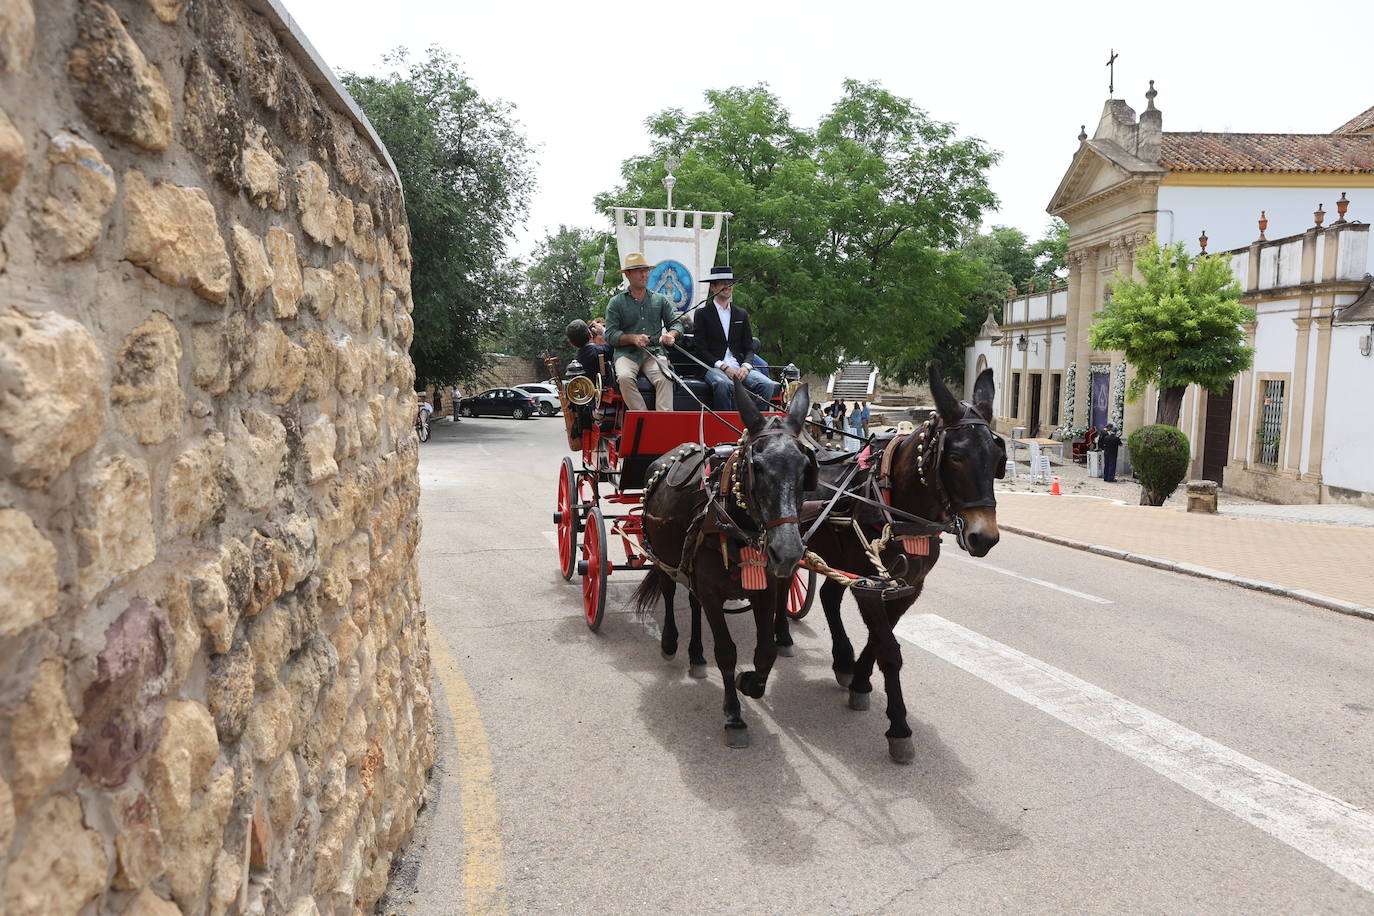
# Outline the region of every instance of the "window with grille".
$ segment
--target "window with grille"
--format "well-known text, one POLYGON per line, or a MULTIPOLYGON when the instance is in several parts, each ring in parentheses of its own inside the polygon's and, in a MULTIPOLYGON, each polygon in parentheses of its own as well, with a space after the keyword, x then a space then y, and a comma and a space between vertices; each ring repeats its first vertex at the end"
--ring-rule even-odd
POLYGON ((1021 373, 1015 371, 1012 375, 1010 415, 1012 419, 1019 418, 1019 396, 1021 377, 1021 373))
POLYGON ((1050 414, 1050 425, 1053 427, 1058 427, 1060 422, 1060 415, 1062 396, 1062 374, 1058 373, 1052 374, 1051 389, 1050 414))
POLYGON ((1262 399, 1260 405, 1260 423, 1257 435, 1257 464, 1276 468, 1279 462, 1284 403, 1284 380, 1269 379, 1263 382, 1262 399))

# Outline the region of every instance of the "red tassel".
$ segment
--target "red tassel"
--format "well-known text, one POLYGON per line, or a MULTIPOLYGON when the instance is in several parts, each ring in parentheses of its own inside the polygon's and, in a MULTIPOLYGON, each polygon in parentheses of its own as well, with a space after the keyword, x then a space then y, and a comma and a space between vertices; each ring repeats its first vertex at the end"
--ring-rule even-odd
POLYGON ((931 537, 913 537, 905 536, 901 538, 903 551, 909 555, 916 556, 929 556, 931 551, 930 543, 931 537))
POLYGON ((767 586, 767 579, 765 565, 766 561, 763 554, 751 547, 743 547, 740 552, 741 562, 741 586, 747 590, 764 590, 767 586))

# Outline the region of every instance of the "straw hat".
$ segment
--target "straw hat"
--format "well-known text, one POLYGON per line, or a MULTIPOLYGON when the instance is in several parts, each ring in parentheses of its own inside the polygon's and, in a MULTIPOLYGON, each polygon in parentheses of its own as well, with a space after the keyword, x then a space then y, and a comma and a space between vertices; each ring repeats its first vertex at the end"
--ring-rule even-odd
POLYGON ((621 269, 622 273, 629 270, 640 268, 651 268, 655 265, 648 263, 643 254, 639 252, 631 252, 626 256, 624 265, 621 269))

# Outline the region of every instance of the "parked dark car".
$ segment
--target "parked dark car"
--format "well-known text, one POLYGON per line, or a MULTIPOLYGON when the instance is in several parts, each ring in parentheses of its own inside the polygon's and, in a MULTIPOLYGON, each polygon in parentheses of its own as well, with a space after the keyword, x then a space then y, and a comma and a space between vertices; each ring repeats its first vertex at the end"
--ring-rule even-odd
POLYGON ((537 410, 536 400, 526 393, 508 388, 494 388, 460 400, 458 406, 458 414, 463 417, 482 416, 509 416, 519 420, 531 417, 537 410))

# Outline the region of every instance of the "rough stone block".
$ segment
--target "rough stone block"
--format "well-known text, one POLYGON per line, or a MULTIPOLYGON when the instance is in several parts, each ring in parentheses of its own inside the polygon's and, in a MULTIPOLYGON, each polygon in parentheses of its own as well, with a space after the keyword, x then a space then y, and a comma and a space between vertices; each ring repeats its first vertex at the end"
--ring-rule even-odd
POLYGON ((123 455, 114 455, 93 470, 81 484, 78 493, 78 515, 75 533, 82 558, 79 569, 80 594, 83 601, 88 601, 117 579, 152 562, 156 552, 151 505, 151 489, 145 464, 123 455))
POLYGON ((64 662, 49 658, 40 663, 25 700, 15 712, 12 720, 9 745, 14 761, 12 788, 22 810, 45 791, 66 769, 71 759, 71 739, 78 729, 66 695, 65 681, 66 669, 64 662))
POLYGON ((206 436, 204 443, 183 452, 173 461, 168 471, 162 500, 163 514, 163 537, 173 537, 197 534, 223 511, 224 494, 220 483, 225 445, 224 436, 215 431, 206 436))
POLYGON ((338 466, 334 459, 334 453, 336 445, 336 430, 333 421, 327 416, 321 416, 306 427, 303 443, 306 465, 307 481, 311 484, 321 483, 330 479, 338 473, 338 466))
POLYGON ((139 170, 128 170, 124 178, 125 196, 124 203, 128 216, 128 227, 125 242, 125 257, 169 285, 189 288, 208 300, 222 305, 227 299, 231 272, 228 252, 219 230, 215 210, 204 189, 165 184, 150 185, 139 170))
POLYGON ((1 910, 11 916, 48 916, 77 913, 105 889, 108 860, 100 835, 85 826, 80 805, 74 797, 64 795, 46 799, 33 810, 29 823, 29 839, 16 851, 6 870, 1 910))
POLYGON ((298 256, 298 251, 294 235, 279 227, 270 227, 267 233, 267 247, 272 263, 274 306, 276 318, 291 318, 296 316, 299 302, 303 293, 303 283, 298 256))
POLYGON ((235 265, 238 273, 241 293, 241 301, 248 306, 254 306, 261 296, 272 284, 274 275, 263 244, 253 232, 239 224, 234 225, 232 232, 235 265))
POLYGON ((159 896, 149 888, 145 887, 133 898, 124 912, 123 916, 183 916, 183 910, 174 903, 159 896))
POLYGON ((270 207, 276 211, 284 211, 286 199, 281 180, 281 154, 272 144, 263 127, 257 124, 250 124, 245 132, 242 160, 244 182, 253 201, 260 207, 270 207))
MULTIPOLYGON (((49 168, 47 193, 33 214, 38 245, 47 256, 55 260, 83 258, 90 254, 102 234, 104 218, 115 198, 117 189, 114 174, 97 149, 79 137, 66 133, 59 133, 49 141, 47 160, 49 168)), ((4 179, 0 175, 0 189, 4 179)))
POLYGON ((12 73, 18 73, 27 70, 31 61, 35 34, 35 19, 31 0, 0 0, 0 70, 12 73))
POLYGON ((179 333, 169 317, 161 312, 155 312, 125 338, 118 356, 111 383, 111 403, 122 426, 129 435, 144 444, 156 444, 178 434, 186 411, 185 396, 180 383, 179 370, 182 348, 179 333))
POLYGON ((297 203, 301 213, 301 224, 307 234, 316 242, 327 245, 333 245, 336 236, 337 210, 333 193, 330 189, 328 176, 316 162, 306 162, 296 169, 295 176, 297 203))
POLYGON ((335 304, 335 277, 332 270, 310 267, 303 270, 303 291, 302 298, 314 316, 322 321, 328 318, 333 311, 335 304))
POLYGON ((171 658, 171 633, 164 615, 145 599, 135 598, 105 632, 105 644, 97 658, 97 675, 84 691, 79 732, 72 744, 76 766, 92 781, 108 787, 123 785, 136 762, 143 757, 157 740, 163 713, 162 695, 167 685, 171 658))
POLYGON ((0 582, 5 583, 6 594, 4 611, 0 613, 0 637, 13 636, 33 624, 52 617, 58 610, 57 550, 24 511, 4 507, 0 512, 0 582))
POLYGON ((285 688, 276 687, 265 695, 250 714, 246 734, 252 747, 253 759, 260 763, 276 761, 286 752, 292 737, 292 697, 285 688))
MULTIPOLYGON (((117 867, 114 879, 114 887, 122 889, 135 889, 142 888, 162 873, 164 865, 162 851, 163 841, 156 811, 146 794, 139 792, 117 800, 115 808, 118 830, 115 841, 117 867)), ((180 912, 172 904, 164 902, 176 912, 180 912)))
POLYGON ((78 6, 76 16, 79 38, 68 59, 68 71, 78 106, 101 131, 152 151, 165 150, 171 138, 171 109, 170 96, 160 71, 148 61, 113 9, 97 0, 87 0, 78 6))
MULTIPOLYGON (((211 174, 229 191, 237 193, 244 180, 242 165, 243 147, 243 116, 237 95, 226 80, 222 79, 198 49, 193 49, 187 69, 183 94, 184 112, 181 124, 181 134, 187 147, 198 156, 211 174)), ((218 13, 214 27, 217 31, 227 29, 225 7, 216 5, 210 15, 218 13)), ((239 65, 237 61, 223 62, 231 70, 239 65)))
POLYGON ((175 22, 185 5, 186 0, 144 0, 145 3, 163 23, 171 24, 175 22))
POLYGON ((333 265, 335 295, 334 310, 337 317, 346 327, 355 332, 361 331, 363 324, 363 315, 365 304, 365 296, 361 278, 355 265, 346 261, 340 261, 333 265))
POLYGON ((279 325, 272 322, 263 322, 253 334, 253 353, 252 364, 245 381, 249 391, 266 391, 274 403, 283 404, 293 397, 304 381, 307 369, 307 354, 304 348, 292 342, 279 325))
POLYGON ((77 456, 93 446, 100 434, 106 407, 103 391, 104 359, 89 332, 83 326, 51 311, 35 318, 14 309, 0 315, 0 470, 23 486, 45 489, 77 456))
POLYGON ((209 660, 206 687, 208 705, 221 741, 235 742, 244 731, 253 710, 254 692, 254 660, 251 645, 244 641, 227 653, 213 656, 209 660))
POLYGON ((287 450, 285 429, 276 417, 254 409, 231 412, 228 421, 224 465, 229 479, 235 487, 244 506, 250 509, 264 508, 272 498, 287 450))
POLYGON ((219 322, 196 324, 191 329, 194 360, 192 379, 195 384, 212 395, 224 394, 244 370, 252 352, 252 337, 242 312, 235 311, 219 322))

